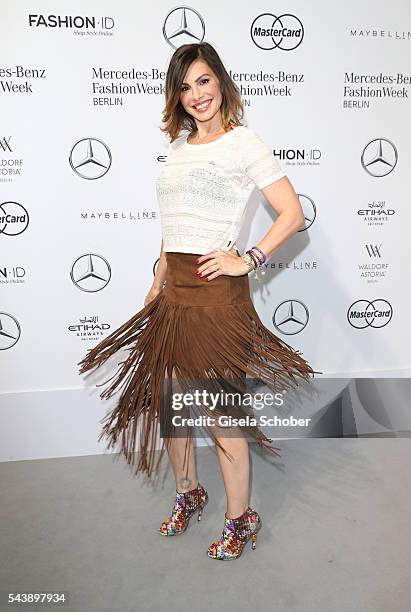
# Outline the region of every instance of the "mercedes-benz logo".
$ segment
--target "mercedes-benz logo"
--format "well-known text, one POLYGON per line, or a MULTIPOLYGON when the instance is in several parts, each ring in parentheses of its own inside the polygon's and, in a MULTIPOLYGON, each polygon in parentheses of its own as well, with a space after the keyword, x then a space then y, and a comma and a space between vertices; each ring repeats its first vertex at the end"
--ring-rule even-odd
POLYGON ((316 218, 316 207, 314 202, 312 198, 308 195, 299 193, 298 196, 303 212, 305 221, 304 226, 297 231, 300 232, 305 231, 311 227, 314 222, 316 218))
POLYGON ((28 212, 23 205, 13 201, 7 201, 0 204, 0 235, 16 236, 22 233, 28 228, 29 218, 28 212))
POLYGON ((87 292, 96 292, 102 290, 109 283, 111 276, 111 268, 107 260, 100 255, 94 254, 83 254, 76 259, 72 266, 70 274, 72 282, 81 290, 87 292))
POLYGON ((184 44, 203 41, 205 34, 205 26, 204 21, 199 12, 190 7, 183 6, 171 10, 167 15, 163 24, 163 34, 168 44, 175 49, 184 44))
POLYGON ((309 312, 307 307, 300 300, 290 299, 291 300, 286 300, 279 304, 275 310, 272 319, 274 327, 281 333, 287 335, 293 335, 302 331, 308 323, 309 317, 309 312))
POLYGON ((16 318, 10 314, 5 312, 0 312, 0 350, 5 350, 10 348, 16 344, 19 339, 21 334, 21 330, 20 325, 16 318))
POLYGON ((387 300, 379 298, 371 301, 364 299, 357 300, 349 308, 347 312, 347 318, 350 325, 357 329, 363 329, 367 327, 381 328, 388 324, 392 318, 393 310, 391 305, 387 300))
POLYGON ((396 166, 398 158, 398 153, 394 144, 389 140, 385 138, 376 138, 368 143, 364 148, 361 157, 361 163, 364 170, 374 177, 382 177, 388 175, 396 166))
POLYGON ((251 37, 255 45, 262 50, 271 50, 276 48, 288 51, 296 49, 302 43, 304 35, 304 29, 302 23, 299 18, 291 14, 283 14, 278 17, 270 13, 265 13, 256 17, 252 23, 250 31, 251 37))
POLYGON ((69 155, 69 162, 71 167, 76 174, 82 178, 89 180, 94 180, 100 178, 106 174, 110 168, 112 159, 110 150, 104 142, 96 138, 82 138, 74 144, 69 155))

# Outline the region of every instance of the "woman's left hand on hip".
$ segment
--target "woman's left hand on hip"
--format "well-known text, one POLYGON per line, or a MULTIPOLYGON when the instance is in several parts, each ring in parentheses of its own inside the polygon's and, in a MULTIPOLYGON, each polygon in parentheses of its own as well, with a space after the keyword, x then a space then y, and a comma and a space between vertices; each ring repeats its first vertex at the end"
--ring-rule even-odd
POLYGON ((249 269, 243 258, 234 251, 226 251, 216 250, 198 257, 196 261, 197 265, 195 272, 198 276, 205 277, 209 280, 211 280, 221 275, 240 276, 247 274, 249 269))

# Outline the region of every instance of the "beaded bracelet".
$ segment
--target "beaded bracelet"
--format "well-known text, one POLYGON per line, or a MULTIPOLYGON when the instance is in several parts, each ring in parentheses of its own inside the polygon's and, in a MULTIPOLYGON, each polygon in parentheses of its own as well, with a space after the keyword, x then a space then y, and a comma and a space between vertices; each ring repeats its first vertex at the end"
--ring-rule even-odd
POLYGON ((254 278, 261 282, 261 279, 258 274, 259 271, 263 275, 265 275, 265 269, 261 267, 263 263, 265 263, 267 257, 263 251, 259 247, 255 246, 248 250, 247 250, 243 257, 249 268, 248 273, 254 269, 254 278))
POLYGON ((261 261, 254 251, 252 250, 254 249, 251 249, 247 251, 251 256, 253 260, 255 265, 254 266, 255 270, 257 268, 261 265, 261 261))
POLYGON ((248 268, 248 273, 252 271, 252 270, 256 268, 256 264, 255 261, 249 252, 250 251, 246 251, 246 252, 242 257, 245 263, 247 264, 248 268))
POLYGON ((255 247, 252 247, 252 250, 256 252, 257 256, 259 255, 260 257, 261 263, 263 263, 266 261, 267 257, 265 253, 257 246, 253 246, 255 247))

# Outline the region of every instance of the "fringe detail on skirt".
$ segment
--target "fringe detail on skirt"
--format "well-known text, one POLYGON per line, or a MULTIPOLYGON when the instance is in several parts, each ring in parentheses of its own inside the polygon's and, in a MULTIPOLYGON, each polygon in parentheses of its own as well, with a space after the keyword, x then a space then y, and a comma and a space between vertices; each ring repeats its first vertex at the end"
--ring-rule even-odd
MULTIPOLYGON (((106 385, 112 381, 99 396, 109 399, 115 392, 121 392, 117 405, 101 422, 105 423, 99 438, 107 437, 109 448, 120 442, 120 451, 130 466, 135 463, 137 432, 139 432, 139 459, 135 473, 145 472, 150 479, 154 468, 157 473, 165 450, 164 440, 155 466, 156 444, 160 414, 160 409, 165 377, 170 377, 174 367, 178 382, 184 390, 191 379, 214 380, 230 377, 239 378, 247 376, 260 380, 275 392, 290 389, 300 379, 309 380, 316 373, 301 354, 266 328, 260 319, 251 300, 235 304, 196 306, 168 302, 162 290, 153 300, 97 345, 89 350, 80 363, 80 374, 97 368, 120 349, 126 349, 129 353, 113 376, 96 387, 106 385)), ((247 427, 247 431, 261 447, 279 455, 280 448, 271 446, 272 441, 257 427, 247 427)), ((210 429, 207 433, 226 455, 230 456, 210 429)))

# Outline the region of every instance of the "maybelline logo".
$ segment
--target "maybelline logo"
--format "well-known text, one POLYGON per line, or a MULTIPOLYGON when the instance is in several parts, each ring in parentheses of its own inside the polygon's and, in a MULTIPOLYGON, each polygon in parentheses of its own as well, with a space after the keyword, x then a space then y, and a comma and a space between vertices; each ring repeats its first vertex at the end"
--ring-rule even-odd
POLYGON ((158 217, 158 212, 155 210, 143 210, 139 211, 90 211, 92 212, 82 211, 80 215, 81 220, 98 221, 147 221, 156 220, 158 217))
POLYGON ((250 34, 252 40, 256 46, 263 50, 267 50, 280 49, 286 51, 294 50, 302 43, 304 36, 304 29, 301 21, 297 16, 290 14, 284 14, 277 16, 270 13, 264 13, 256 17, 251 25, 250 34))
POLYGON ((347 312, 347 319, 351 326, 357 329, 364 329, 368 327, 377 328, 382 328, 390 322, 393 314, 393 310, 391 305, 387 300, 379 298, 371 301, 366 299, 359 299, 350 306, 347 312))
POLYGON ((0 204, 0 236, 16 236, 21 234, 28 228, 29 218, 28 212, 23 205, 13 201, 7 201, 0 204))
POLYGON ((79 322, 68 326, 69 332, 73 332, 78 337, 82 340, 94 340, 103 336, 105 332, 111 328, 111 324, 107 323, 100 322, 98 315, 94 315, 90 316, 86 316, 82 318, 79 318, 79 322))
MULTIPOLYGON (((14 176, 20 176, 21 174, 23 163, 23 159, 3 157, 0 160, 0 182, 10 182, 14 176)), ((6 137, 0 138, 0 153, 7 154, 13 152, 11 141, 11 136, 6 137)))
POLYGON ((378 244, 364 244, 365 251, 369 259, 374 261, 358 264, 358 268, 360 272, 360 277, 366 279, 370 283, 376 283, 377 281, 386 277, 388 269, 388 264, 381 261, 382 257, 382 243, 378 244))
POLYGON ((21 284, 25 282, 25 278, 26 273, 25 269, 21 266, 14 266, 10 267, 4 266, 0 266, 0 284, 11 284, 9 285, 17 284, 21 284))
POLYGON ((372 27, 362 26, 360 27, 350 28, 348 32, 350 37, 361 38, 365 39, 368 38, 379 38, 392 41, 394 40, 407 41, 411 41, 411 30, 387 30, 382 28, 376 29, 372 27))
POLYGON ((274 261, 266 263, 262 266, 266 271, 271 270, 281 270, 288 269, 286 270, 305 271, 318 270, 318 261, 314 260, 309 261, 307 260, 298 260, 298 259, 290 262, 286 261, 274 261))
POLYGON ((101 17, 76 15, 76 16, 67 15, 63 16, 59 15, 44 15, 28 14, 28 23, 30 27, 60 28, 71 29, 76 29, 95 30, 98 28, 109 30, 114 28, 114 20, 110 17, 103 16, 101 17))
POLYGON ((373 226, 377 227, 381 226, 389 220, 396 212, 393 208, 389 207, 385 200, 378 201, 372 200, 365 208, 357 209, 357 216, 361 217, 367 224, 369 226, 373 226))

